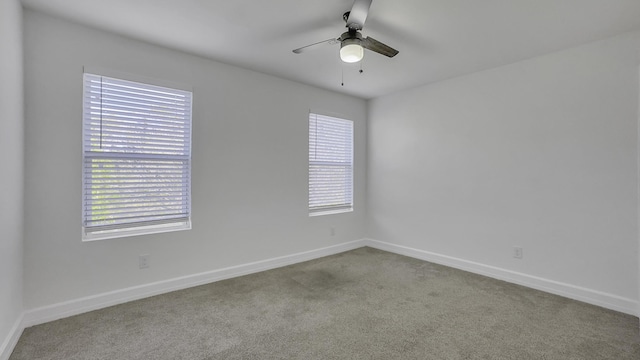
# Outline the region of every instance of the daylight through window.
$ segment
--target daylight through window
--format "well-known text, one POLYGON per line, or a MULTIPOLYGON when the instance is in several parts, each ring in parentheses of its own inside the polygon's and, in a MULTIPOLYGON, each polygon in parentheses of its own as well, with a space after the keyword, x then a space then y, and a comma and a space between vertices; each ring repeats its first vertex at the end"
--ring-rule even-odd
POLYGON ((191 92, 84 73, 83 132, 83 239, 88 240, 190 228, 191 196, 191 92))
POLYGON ((309 117, 309 209, 310 215, 348 211, 352 211, 353 205, 353 121, 311 113, 309 117))

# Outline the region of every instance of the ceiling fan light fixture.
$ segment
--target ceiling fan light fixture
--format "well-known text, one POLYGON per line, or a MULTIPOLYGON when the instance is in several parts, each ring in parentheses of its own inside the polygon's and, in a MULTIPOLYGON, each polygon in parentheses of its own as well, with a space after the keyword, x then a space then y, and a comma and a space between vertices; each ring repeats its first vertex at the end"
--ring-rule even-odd
POLYGON ((343 62, 350 63, 355 63, 361 61, 364 55, 364 49, 360 43, 360 39, 356 38, 351 39, 346 39, 342 41, 341 46, 340 53, 340 57, 343 62))

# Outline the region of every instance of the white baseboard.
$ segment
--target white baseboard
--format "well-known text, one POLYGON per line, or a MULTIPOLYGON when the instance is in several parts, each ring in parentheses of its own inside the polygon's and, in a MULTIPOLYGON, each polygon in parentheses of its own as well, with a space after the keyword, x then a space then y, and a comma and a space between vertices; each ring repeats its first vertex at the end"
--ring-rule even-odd
POLYGON ((0 346, 0 360, 8 360, 20 337, 24 329, 23 320, 24 314, 21 314, 14 324, 6 338, 0 346))
POLYGON ((552 280, 529 275, 505 269, 457 258, 435 253, 370 239, 363 242, 370 247, 435 263, 501 280, 569 298, 605 308, 640 317, 638 301, 623 297, 552 280))
POLYGON ((28 327, 67 317, 131 301, 191 287, 258 272, 285 266, 351 250, 365 246, 365 240, 356 240, 350 242, 313 250, 260 261, 186 276, 128 288, 81 298, 30 310, 24 313, 23 327, 28 327))

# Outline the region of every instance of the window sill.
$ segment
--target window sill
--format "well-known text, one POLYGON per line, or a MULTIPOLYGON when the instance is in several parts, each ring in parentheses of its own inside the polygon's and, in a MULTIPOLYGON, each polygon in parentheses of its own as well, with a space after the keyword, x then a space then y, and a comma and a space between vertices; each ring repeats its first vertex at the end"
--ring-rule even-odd
POLYGON ((341 208, 343 209, 324 210, 320 211, 310 212, 309 215, 311 217, 326 215, 338 214, 342 213, 353 212, 353 208, 341 208))
POLYGON ((82 235, 82 241, 91 241, 104 240, 116 238, 135 236, 153 234, 185 230, 191 230, 191 221, 186 221, 184 222, 155 225, 151 225, 131 228, 107 230, 86 233, 83 228, 82 235))

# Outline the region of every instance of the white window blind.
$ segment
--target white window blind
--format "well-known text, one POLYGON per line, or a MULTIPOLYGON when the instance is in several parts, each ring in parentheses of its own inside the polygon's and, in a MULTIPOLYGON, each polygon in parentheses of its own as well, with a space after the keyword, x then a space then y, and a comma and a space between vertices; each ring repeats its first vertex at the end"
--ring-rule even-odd
POLYGON ((133 230, 190 226, 191 196, 191 92, 84 73, 83 116, 83 226, 85 238, 90 238, 92 234, 117 233, 125 229, 133 230))
POLYGON ((347 211, 352 209, 353 201, 353 121, 310 113, 309 120, 309 213, 314 214, 330 211, 347 211))

